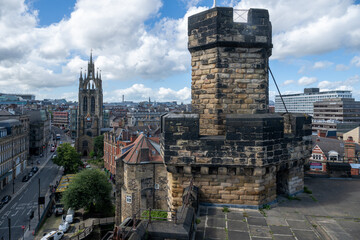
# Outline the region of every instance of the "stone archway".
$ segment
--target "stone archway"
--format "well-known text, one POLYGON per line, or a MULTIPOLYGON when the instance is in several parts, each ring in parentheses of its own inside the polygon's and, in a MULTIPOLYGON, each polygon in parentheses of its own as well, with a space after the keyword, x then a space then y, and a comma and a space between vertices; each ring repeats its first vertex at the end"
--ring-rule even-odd
POLYGON ((88 156, 88 151, 86 150, 83 151, 83 156, 86 157, 88 156))
POLYGON ((288 184, 289 178, 289 170, 285 168, 279 170, 276 175, 276 191, 277 195, 288 195, 289 193, 289 188, 288 184))

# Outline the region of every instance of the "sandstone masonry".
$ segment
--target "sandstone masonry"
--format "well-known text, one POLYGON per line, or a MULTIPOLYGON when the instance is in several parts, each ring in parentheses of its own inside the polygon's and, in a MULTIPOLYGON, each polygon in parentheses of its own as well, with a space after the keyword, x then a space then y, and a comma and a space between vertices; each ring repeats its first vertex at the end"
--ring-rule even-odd
POLYGON ((311 150, 311 118, 304 115, 284 114, 286 115, 268 114, 268 59, 271 54, 271 26, 267 9, 249 9, 247 23, 233 23, 233 8, 218 7, 189 17, 189 48, 192 58, 192 98, 193 114, 168 114, 162 117, 161 151, 168 173, 168 196, 170 208, 175 208, 181 205, 183 188, 189 185, 190 179, 194 178, 194 183, 200 190, 200 202, 216 204, 260 206, 275 201, 277 194, 293 194, 303 189, 303 165, 311 150))

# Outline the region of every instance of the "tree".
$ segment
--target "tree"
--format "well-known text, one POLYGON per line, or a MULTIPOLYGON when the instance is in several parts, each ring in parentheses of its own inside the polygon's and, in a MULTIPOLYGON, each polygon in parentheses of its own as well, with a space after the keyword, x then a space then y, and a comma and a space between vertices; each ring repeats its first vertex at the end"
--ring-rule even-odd
POLYGON ((109 183, 105 174, 96 168, 92 170, 84 170, 77 174, 66 190, 63 194, 62 200, 66 208, 70 207, 76 210, 82 208, 91 212, 106 212, 112 210, 111 196, 111 192, 112 188, 111 183, 109 183))
POLYGON ((79 167, 83 164, 80 157, 80 154, 77 153, 74 147, 73 147, 68 143, 63 143, 58 147, 57 151, 57 155, 53 160, 54 163, 60 166, 63 166, 65 174, 78 172, 79 167))
POLYGON ((101 135, 94 138, 94 150, 95 154, 98 158, 102 158, 104 154, 104 135, 101 135))

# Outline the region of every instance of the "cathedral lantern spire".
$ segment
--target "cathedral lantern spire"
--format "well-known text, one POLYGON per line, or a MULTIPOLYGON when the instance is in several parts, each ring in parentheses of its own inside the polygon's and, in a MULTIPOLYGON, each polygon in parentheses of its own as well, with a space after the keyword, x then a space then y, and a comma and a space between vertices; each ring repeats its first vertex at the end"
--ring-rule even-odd
POLYGON ((92 50, 91 48, 90 59, 90 64, 92 64, 92 50))
POLYGON ((80 74, 80 78, 78 79, 83 80, 82 69, 81 67, 80 74))

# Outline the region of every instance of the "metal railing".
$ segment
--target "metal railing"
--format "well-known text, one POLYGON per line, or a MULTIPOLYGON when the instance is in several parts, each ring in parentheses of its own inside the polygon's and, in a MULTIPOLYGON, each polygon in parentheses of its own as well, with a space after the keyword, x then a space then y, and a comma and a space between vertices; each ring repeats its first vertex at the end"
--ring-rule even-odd
POLYGON ((80 240, 85 238, 92 233, 94 226, 107 224, 114 223, 115 223, 115 219, 114 217, 110 217, 108 218, 101 218, 93 219, 90 226, 86 227, 85 228, 85 223, 80 224, 79 227, 79 231, 83 229, 84 229, 83 231, 75 236, 70 237, 70 240, 80 240))

